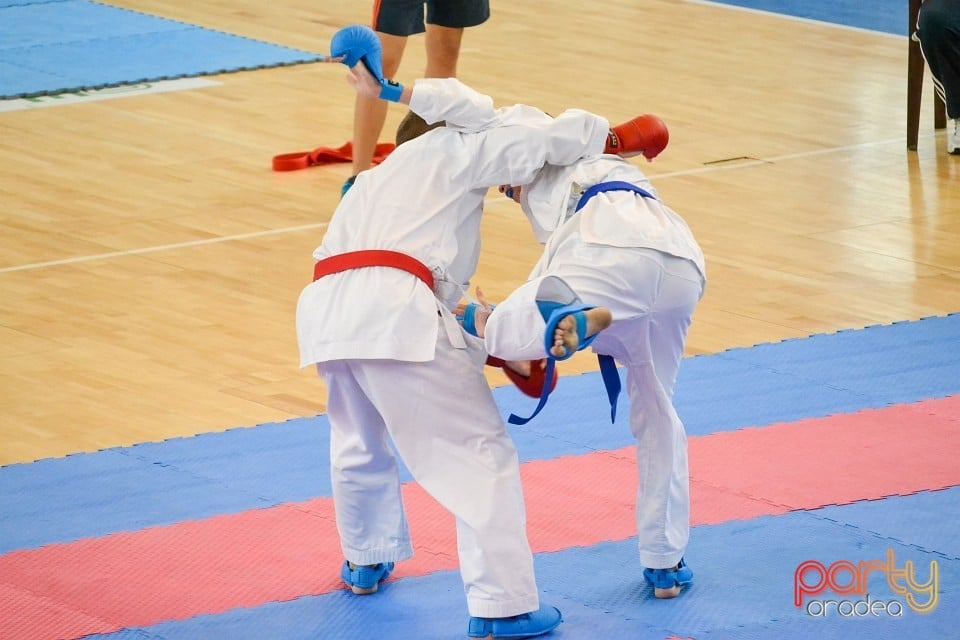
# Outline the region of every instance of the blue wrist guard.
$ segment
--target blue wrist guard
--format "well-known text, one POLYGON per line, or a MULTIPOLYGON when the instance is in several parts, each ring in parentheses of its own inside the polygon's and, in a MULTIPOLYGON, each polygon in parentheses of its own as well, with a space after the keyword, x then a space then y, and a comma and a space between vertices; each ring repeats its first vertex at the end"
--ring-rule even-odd
POLYGON ((403 86, 396 82, 384 79, 381 82, 381 91, 379 97, 384 100, 395 102, 399 101, 403 91, 403 86))

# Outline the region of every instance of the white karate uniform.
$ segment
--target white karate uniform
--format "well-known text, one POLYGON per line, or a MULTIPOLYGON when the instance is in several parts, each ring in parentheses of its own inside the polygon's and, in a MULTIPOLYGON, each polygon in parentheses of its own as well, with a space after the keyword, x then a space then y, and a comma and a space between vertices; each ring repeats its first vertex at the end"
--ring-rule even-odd
POLYGON ((451 313, 475 272, 480 250, 479 226, 484 196, 490 186, 530 182, 544 163, 567 164, 583 156, 601 154, 609 127, 607 120, 582 111, 567 111, 554 119, 531 107, 517 106, 495 110, 489 97, 478 94, 454 79, 429 79, 416 82, 409 107, 430 123, 445 120, 447 125, 399 146, 381 165, 362 173, 338 205, 315 259, 363 249, 385 249, 409 254, 432 269, 436 282, 434 292, 410 273, 390 267, 364 267, 326 276, 304 287, 297 305, 297 327, 302 366, 316 363, 328 386, 332 482, 338 528, 345 558, 363 565, 407 559, 412 553, 395 460, 388 437, 419 484, 456 517, 460 565, 470 616, 505 617, 536 610, 540 606, 525 528, 525 515, 517 454, 482 372, 486 356, 481 341, 464 334, 451 313))
POLYGON ((545 358, 545 322, 536 304, 536 300, 610 307, 614 322, 592 342, 594 352, 612 356, 626 368, 626 388, 630 403, 630 427, 637 441, 636 451, 640 480, 636 508, 640 561, 646 568, 668 568, 677 564, 686 549, 689 536, 689 493, 686 434, 671 400, 691 318, 705 286, 704 256, 685 221, 658 200, 647 198, 630 191, 608 191, 593 196, 577 214, 573 210, 585 189, 602 182, 625 181, 657 195, 640 169, 616 156, 599 156, 564 167, 547 167, 521 191, 521 204, 541 242, 546 242, 542 256, 527 282, 496 307, 485 324, 485 343, 490 354, 508 360, 545 358))

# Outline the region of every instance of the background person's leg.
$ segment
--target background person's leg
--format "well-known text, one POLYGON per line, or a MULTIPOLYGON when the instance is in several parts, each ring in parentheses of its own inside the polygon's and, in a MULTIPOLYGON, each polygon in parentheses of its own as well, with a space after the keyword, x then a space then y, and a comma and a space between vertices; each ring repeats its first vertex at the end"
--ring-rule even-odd
POLYGON ((960 153, 960 82, 960 0, 926 0, 921 6, 919 15, 917 33, 922 51, 934 81, 935 89, 945 103, 947 118, 947 148, 949 153, 960 153))
MULTIPOLYGON (((353 153, 351 175, 354 176, 371 167, 373 155, 387 116, 388 103, 382 100, 357 96, 355 103, 353 137, 352 141, 353 153)), ((397 36, 378 32, 382 48, 382 64, 385 78, 392 79, 397 73, 401 62, 407 39, 405 36, 397 36)))

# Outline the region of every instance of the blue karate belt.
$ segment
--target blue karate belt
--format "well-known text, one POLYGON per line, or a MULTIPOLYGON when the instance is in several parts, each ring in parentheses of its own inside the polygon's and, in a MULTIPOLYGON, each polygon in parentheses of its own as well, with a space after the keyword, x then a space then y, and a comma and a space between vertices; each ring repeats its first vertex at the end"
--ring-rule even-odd
MULTIPOLYGON (((619 375, 614 358, 608 355, 597 354, 601 375, 608 397, 611 408, 611 423, 615 422, 618 397, 622 387, 619 375)), ((631 191, 645 198, 656 199, 653 194, 631 183, 623 181, 610 181, 596 184, 584 191, 575 208, 575 213, 579 212, 591 198, 600 193, 610 191, 631 191)), ((538 405, 530 416, 526 418, 522 418, 512 413, 508 419, 509 424, 520 425, 525 424, 534 418, 543 409, 549 396, 555 371, 556 358, 552 357, 548 353, 545 371, 545 379, 538 405)))

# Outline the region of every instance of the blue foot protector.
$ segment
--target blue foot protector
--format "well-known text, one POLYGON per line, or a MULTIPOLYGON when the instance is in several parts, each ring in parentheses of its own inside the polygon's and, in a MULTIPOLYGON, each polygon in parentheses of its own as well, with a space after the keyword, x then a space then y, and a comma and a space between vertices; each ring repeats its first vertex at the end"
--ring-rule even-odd
POLYGON ((390 562, 367 566, 354 565, 352 569, 350 563, 345 560, 341 572, 341 576, 344 582, 350 587, 354 594, 361 595, 366 595, 374 593, 378 590, 379 583, 387 578, 394 567, 394 563, 390 562))
POLYGON ((646 581, 654 587, 655 597, 660 598, 672 598, 679 594, 682 588, 690 584, 693 578, 693 573, 682 558, 676 568, 666 569, 644 569, 643 574, 646 581))
MULTIPOLYGON (((560 303, 539 300, 535 303, 546 322, 546 328, 544 334, 544 344, 547 356, 544 376, 545 380, 538 404, 531 415, 525 418, 512 413, 508 418, 508 423, 515 425, 524 425, 538 415, 545 405, 550 393, 554 387, 556 362, 570 358, 574 352, 586 348, 600 332, 588 338, 586 337, 587 321, 583 312, 596 307, 577 304, 564 305, 560 303), (556 327, 563 318, 572 314, 577 319, 578 347, 575 351, 567 351, 563 356, 555 357, 549 351, 553 346, 553 337, 556 327)), ((615 395, 611 396, 612 414, 615 418, 615 395)), ((619 378, 617 377, 617 392, 619 392, 619 378)), ((607 391, 610 392, 610 384, 607 391)))
POLYGON ((586 338, 587 324, 586 317, 583 312, 594 308, 596 306, 578 305, 565 305, 553 308, 546 319, 546 327, 544 337, 545 348, 548 356, 554 357, 558 360, 564 360, 573 356, 575 352, 583 349, 590 345, 600 332, 586 338), (553 337, 558 324, 568 315, 573 315, 577 322, 578 348, 572 351, 567 350, 563 356, 551 356, 551 350, 554 341, 553 337))
POLYGON ((557 627, 562 621, 562 616, 559 610, 554 607, 546 605, 542 605, 537 611, 505 618, 487 618, 471 617, 468 626, 468 637, 475 638, 493 638, 494 640, 533 637, 548 633, 557 627))

